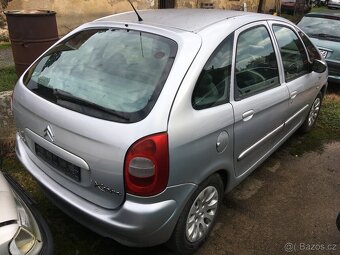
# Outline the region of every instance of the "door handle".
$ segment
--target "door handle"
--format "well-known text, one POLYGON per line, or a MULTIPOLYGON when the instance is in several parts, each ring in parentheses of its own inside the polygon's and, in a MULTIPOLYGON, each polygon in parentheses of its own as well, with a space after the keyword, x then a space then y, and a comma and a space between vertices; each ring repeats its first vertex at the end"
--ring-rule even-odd
POLYGON ((245 112, 242 114, 242 117, 243 121, 247 121, 251 119, 253 116, 255 112, 254 110, 250 110, 245 112))
POLYGON ((298 94, 298 91, 294 91, 292 92, 291 92, 290 96, 291 100, 295 99, 298 94))

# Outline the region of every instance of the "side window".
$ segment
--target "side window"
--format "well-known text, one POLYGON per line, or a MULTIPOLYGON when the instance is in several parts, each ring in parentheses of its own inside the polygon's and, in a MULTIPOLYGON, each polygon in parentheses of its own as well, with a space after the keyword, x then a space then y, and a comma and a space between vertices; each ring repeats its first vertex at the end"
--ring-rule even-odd
POLYGON ((274 25, 273 28, 280 50, 281 56, 283 63, 284 70, 285 76, 286 81, 289 81, 301 76, 308 72, 308 60, 307 55, 302 43, 294 31, 287 27, 278 25, 274 25))
POLYGON ((233 38, 233 34, 231 34, 220 44, 211 56, 205 65, 199 77, 193 92, 192 98, 192 102, 193 108, 198 110, 216 106, 228 102, 229 97, 230 81, 232 58, 233 38))
POLYGON ((298 30, 298 32, 308 52, 308 54, 311 62, 312 61, 317 60, 321 60, 321 57, 318 51, 315 47, 310 40, 302 31, 298 30))
POLYGON ((243 98, 251 96, 279 85, 279 75, 277 61, 270 36, 267 30, 264 26, 258 26, 253 28, 252 28, 245 31, 240 34, 237 43, 237 47, 235 69, 235 100, 240 100, 243 98))

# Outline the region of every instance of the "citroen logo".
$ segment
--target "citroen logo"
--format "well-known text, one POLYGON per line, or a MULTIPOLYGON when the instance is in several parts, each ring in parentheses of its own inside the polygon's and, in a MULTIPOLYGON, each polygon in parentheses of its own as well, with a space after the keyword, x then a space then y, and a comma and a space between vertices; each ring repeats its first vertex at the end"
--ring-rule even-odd
POLYGON ((50 125, 48 125, 44 131, 44 137, 48 137, 52 143, 53 141, 54 143, 54 135, 52 129, 50 125))

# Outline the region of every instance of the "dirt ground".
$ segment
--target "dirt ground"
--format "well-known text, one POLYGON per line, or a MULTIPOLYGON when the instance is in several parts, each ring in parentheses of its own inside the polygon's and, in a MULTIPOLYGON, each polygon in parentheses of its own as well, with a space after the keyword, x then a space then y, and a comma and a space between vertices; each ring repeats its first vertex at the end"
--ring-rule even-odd
POLYGON ((233 191, 225 196, 220 216, 208 242, 198 253, 204 255, 212 254, 216 255, 221 254, 284 254, 288 253, 311 254, 340 254, 340 234, 335 225, 335 218, 340 209, 340 142, 326 144, 322 153, 313 152, 304 154, 301 158, 290 155, 283 150, 276 153, 270 158, 238 187, 233 191))

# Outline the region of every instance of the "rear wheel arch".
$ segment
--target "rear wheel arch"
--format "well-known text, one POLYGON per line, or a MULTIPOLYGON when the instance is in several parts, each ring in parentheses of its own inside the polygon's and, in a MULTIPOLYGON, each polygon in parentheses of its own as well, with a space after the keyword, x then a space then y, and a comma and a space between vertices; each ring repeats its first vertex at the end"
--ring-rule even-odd
POLYGON ((230 178, 229 174, 231 174, 226 170, 223 169, 216 171, 216 175, 217 173, 220 177, 223 183, 224 191, 227 189, 230 178))
POLYGON ((180 215, 175 228, 170 238, 166 244, 169 248, 179 254, 191 254, 199 248, 207 239, 215 223, 223 199, 224 189, 224 181, 222 175, 227 174, 223 170, 222 171, 214 172, 203 180, 197 187, 198 187, 190 197, 183 209, 180 215), (200 228, 196 226, 205 225, 205 228, 200 228), (194 232, 200 233, 198 237, 194 232), (212 214, 210 214, 209 210, 213 210, 212 214), (193 230, 193 234, 190 234, 191 230, 193 230), (210 219, 210 222, 205 220, 210 219), (193 218, 197 219, 192 220, 193 218))
POLYGON ((322 95, 323 98, 326 94, 326 89, 327 87, 325 83, 320 90, 320 91, 322 95))

